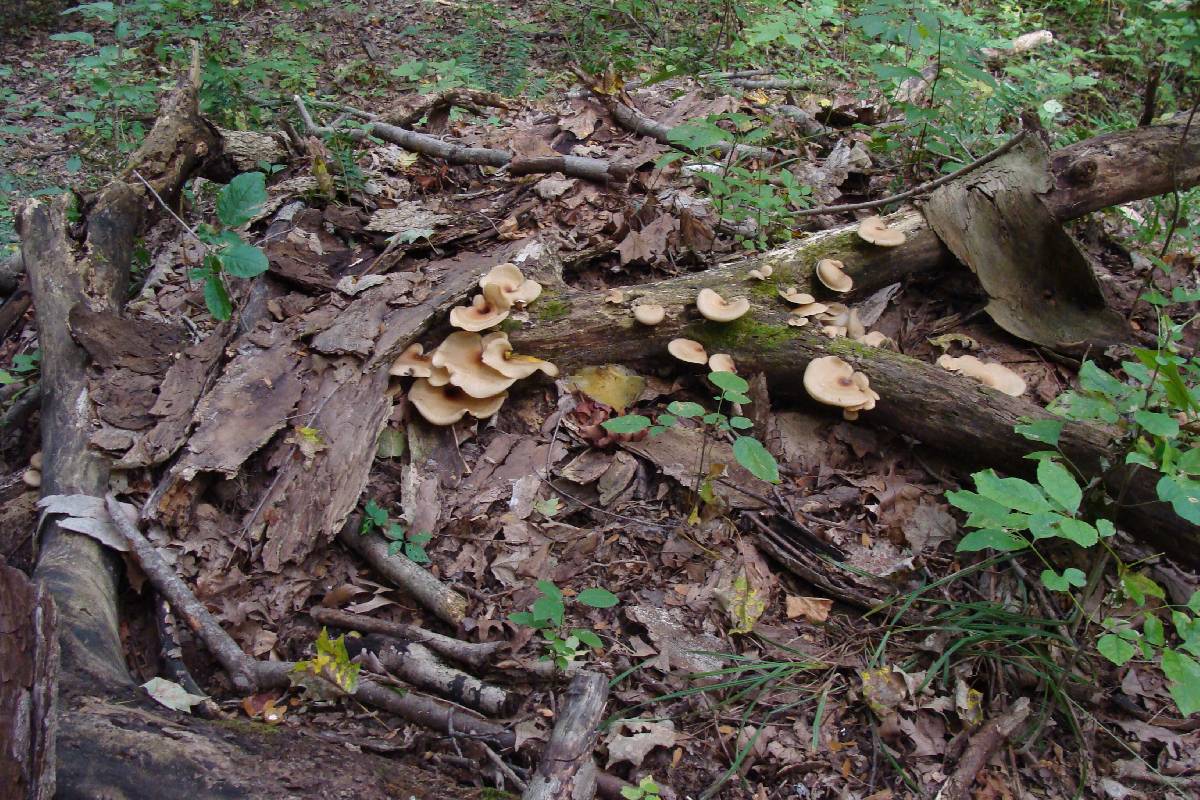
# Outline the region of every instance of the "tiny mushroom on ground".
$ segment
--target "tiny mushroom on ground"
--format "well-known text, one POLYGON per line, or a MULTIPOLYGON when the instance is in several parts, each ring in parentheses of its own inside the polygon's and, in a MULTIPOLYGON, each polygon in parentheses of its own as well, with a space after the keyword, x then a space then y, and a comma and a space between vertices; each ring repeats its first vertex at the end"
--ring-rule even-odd
POLYGON ((389 371, 390 376, 401 377, 414 377, 427 378, 432 375, 434 367, 430 356, 424 356, 422 345, 414 343, 407 348, 393 363, 389 371))
POLYGON ((508 378, 517 379, 527 378, 538 370, 550 377, 557 377, 558 369, 554 364, 532 356, 515 354, 505 332, 494 332, 482 338, 482 363, 508 378))
POLYGON ((878 246, 889 247, 895 247, 904 243, 906 239, 905 234, 901 231, 889 228, 883 219, 877 215, 865 218, 861 220, 857 229, 857 234, 865 241, 878 246))
POLYGON ((828 288, 837 292, 849 292, 853 287, 853 281, 851 277, 843 272, 844 266, 843 262, 832 259, 822 259, 817 262, 815 271, 819 281, 828 288))
POLYGON ((454 332, 432 354, 433 365, 447 369, 450 376, 450 384, 461 389, 468 395, 475 398, 489 398, 505 391, 515 382, 516 378, 508 377, 484 363, 482 338, 477 332, 454 332))
POLYGON ((43 464, 43 452, 40 450, 34 453, 30 458, 29 466, 33 469, 41 471, 43 464))
POLYGON ((432 424, 445 426, 457 423, 467 412, 477 418, 482 419, 495 414, 505 401, 507 394, 503 393, 487 398, 475 398, 454 387, 433 388, 426 379, 417 379, 409 391, 408 399, 423 417, 432 424))
POLYGON ((704 288, 697 294, 696 305, 702 316, 712 321, 721 322, 731 322, 743 316, 750 309, 750 301, 745 298, 739 298, 728 302, 719 294, 712 289, 704 288))
POLYGON ((730 355, 722 353, 718 353, 710 356, 708 360, 709 369, 714 372, 726 372, 735 373, 737 372, 734 360, 730 355))
POLYGON ((500 297, 509 305, 531 303, 539 297, 543 288, 537 281, 526 279, 521 271, 512 263, 503 263, 495 266, 479 280, 479 286, 487 298, 500 297), (488 287, 495 287, 490 295, 488 287))
POLYGON ((952 372, 959 372, 986 385, 1011 396, 1019 396, 1025 393, 1027 386, 1023 378, 1016 372, 998 363, 992 362, 983 362, 970 354, 956 358, 948 355, 942 355, 937 360, 937 365, 952 372))
POLYGON ((805 369, 803 380, 804 388, 811 397, 821 403, 842 408, 845 419, 857 419, 858 412, 872 409, 880 396, 869 387, 869 380, 865 374, 854 371, 850 364, 835 356, 827 356, 812 360, 805 369))
POLYGON ((674 357, 682 361, 695 364, 707 364, 708 356, 702 344, 694 340, 683 338, 675 338, 668 343, 668 352, 674 357))
POLYGON ((665 311, 664 307, 658 304, 652 304, 648 303, 638 305, 634 307, 633 314, 636 320, 643 325, 652 326, 656 325, 662 322, 665 317, 665 311))

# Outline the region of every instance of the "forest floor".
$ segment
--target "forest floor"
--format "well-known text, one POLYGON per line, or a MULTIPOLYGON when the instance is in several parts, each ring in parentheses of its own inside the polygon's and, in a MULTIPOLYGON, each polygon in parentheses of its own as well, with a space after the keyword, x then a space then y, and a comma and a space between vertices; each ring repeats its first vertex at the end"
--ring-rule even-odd
MULTIPOLYGON (((944 495, 969 484, 976 457, 938 452, 897 430, 844 419, 825 406, 771 402, 777 388, 751 374, 746 417, 779 464, 782 482, 696 480, 736 469, 730 443, 685 425, 644 440, 609 435, 599 424, 622 410, 654 416, 676 401, 711 402, 704 370, 664 358, 598 374, 577 371, 519 382, 496 417, 438 428, 422 422, 398 386, 358 509, 403 524, 418 560, 469 602, 463 621, 452 630, 328 535, 294 558, 271 561, 245 521, 273 464, 251 455, 201 485, 156 545, 244 650, 259 660, 309 659, 321 628, 306 612, 319 606, 442 631, 469 641, 507 643, 486 676, 519 698, 502 722, 518 733, 507 776, 466 738, 434 732, 352 704, 315 699, 295 689, 239 699, 209 654, 184 635, 184 661, 228 717, 284 726, 419 765, 468 786, 516 790, 511 775, 528 777, 559 710, 564 676, 546 673, 547 636, 509 619, 545 598, 550 580, 565 599, 564 629, 591 630, 604 647, 582 649, 574 663, 613 678, 597 753, 601 768, 633 784, 652 774, 666 797, 870 798, 934 796, 982 721, 1002 715, 1022 696, 1033 700, 1032 724, 979 772, 972 797, 1192 797, 1200 766, 1200 724, 1176 714, 1164 677, 1137 660, 1118 668, 1096 655, 1085 626, 1075 650, 1058 638, 1070 607, 1046 594, 1024 570, 956 552, 961 516, 944 495), (794 575, 756 545, 757 522, 775 514, 808 531, 890 603, 870 613, 794 575), (595 587, 616 593, 616 606, 592 609, 571 599, 595 587), (907 602, 926 613, 897 620, 907 602)), ((413 277, 407 304, 425 300, 444 271, 555 255, 570 290, 616 290, 753 257, 738 239, 720 231, 720 210, 680 163, 662 162, 671 147, 624 129, 563 70, 558 40, 534 36, 521 83, 536 94, 506 99, 506 107, 429 114, 414 129, 527 157, 588 156, 630 169, 630 180, 599 183, 558 173, 523 176, 417 156, 395 145, 298 138, 267 167, 270 201, 251 227, 253 242, 264 247, 280 291, 268 302, 268 317, 278 323, 353 303, 341 280, 386 257, 390 273, 413 277), (329 192, 317 164, 334 175, 329 192)), ((633 92, 639 110, 668 126, 714 114, 744 114, 791 139, 816 203, 857 202, 909 185, 900 158, 873 153, 862 127, 886 116, 886 104, 836 86, 818 93, 740 90, 679 76, 633 92), (786 99, 832 127, 832 135, 804 137, 769 110, 786 99)), ((444 4, 372 4, 364 11, 249 9, 230 32, 243 47, 269 53, 285 25, 312 53, 311 73, 296 75, 291 91, 379 113, 413 106, 415 91, 386 75, 376 56, 429 58, 429 40, 453 41, 465 28, 444 4)), ((0 41, 6 144, 0 151, 0 237, 9 237, 17 198, 54 187, 96 188, 114 174, 128 154, 43 112, 84 87, 70 63, 82 45, 35 30, 0 41)), ((1044 406, 1078 382, 1078 363, 1004 333, 983 310, 986 300, 971 272, 960 266, 927 272, 852 300, 864 327, 883 333, 900 353, 926 362, 966 353, 1009 367, 1026 381, 1025 398, 1044 406)), ((135 325, 176 327, 191 344, 221 334, 190 271, 200 260, 188 231, 167 217, 146 234, 126 315, 135 325)), ((1138 224, 1159 211, 1148 199, 1091 215, 1068 226, 1095 265, 1107 302, 1146 340, 1158 323, 1152 307, 1138 302, 1157 241, 1135 241, 1138 224)), ((36 410, 17 429, 3 431, 0 552, 11 566, 30 567, 38 493, 21 482, 39 441, 36 410)), ((131 383, 104 396, 100 444, 119 458, 153 423, 153 391, 131 383)), ((159 646, 148 596, 131 565, 122 629, 131 670, 141 683, 159 675, 159 646)), ((1183 604, 1199 585, 1196 575, 1121 534, 1123 552, 1183 604)), ((4 332, 0 360, 21 381, 35 381, 36 330, 32 308, 4 332)), ((143 503, 169 468, 157 463, 118 472, 122 494, 143 503)), ((218 186, 197 180, 183 216, 191 226, 213 219, 218 186)), ((292 108, 284 92, 247 126, 278 133, 292 108)), ((549 293, 516 321, 533 325, 565 315, 549 293)), ((1107 584, 1090 595, 1097 607, 1130 610, 1107 584)), ((1162 289, 1191 284, 1184 251, 1162 289)), ((844 214, 803 220, 808 231, 854 220, 844 214)), ((420 339, 429 352, 449 329, 439 322, 420 339)), ((512 14, 533 24, 542 14, 514 3, 512 14)), ((274 437, 303 436, 307 427, 286 423, 274 437)), ((310 104, 314 116, 328 124, 339 112, 310 104)), ((150 82, 163 85, 174 76, 162 65, 150 82)), ((1120 348, 1096 356, 1119 364, 1120 348)))

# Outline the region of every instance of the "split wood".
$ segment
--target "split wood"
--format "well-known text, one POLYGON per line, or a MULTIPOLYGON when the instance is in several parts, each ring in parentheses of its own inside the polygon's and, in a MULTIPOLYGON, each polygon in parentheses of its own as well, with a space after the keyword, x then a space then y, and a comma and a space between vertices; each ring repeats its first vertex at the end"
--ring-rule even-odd
POLYGON ((523 800, 586 800, 595 794, 597 769, 592 755, 608 692, 608 682, 604 675, 588 671, 580 671, 572 680, 567 690, 564 704, 550 738, 542 754, 537 771, 523 795, 523 800))

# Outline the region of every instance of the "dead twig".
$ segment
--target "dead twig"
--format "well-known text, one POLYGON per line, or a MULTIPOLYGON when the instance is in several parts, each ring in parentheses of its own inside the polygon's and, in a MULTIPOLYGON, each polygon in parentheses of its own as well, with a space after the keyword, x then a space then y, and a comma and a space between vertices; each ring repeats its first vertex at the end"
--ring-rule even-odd
POLYGON ((1021 697, 1002 715, 990 720, 977 732, 973 735, 957 767, 940 789, 934 800, 967 800, 971 796, 969 790, 980 770, 984 767, 991 756, 1024 722, 1030 712, 1030 700, 1026 697, 1021 697))
POLYGON ((318 606, 309 610, 310 617, 320 624, 369 633, 375 633, 421 644, 445 657, 478 669, 486 665, 495 653, 507 644, 503 641, 480 643, 471 643, 430 631, 414 625, 393 622, 318 606))

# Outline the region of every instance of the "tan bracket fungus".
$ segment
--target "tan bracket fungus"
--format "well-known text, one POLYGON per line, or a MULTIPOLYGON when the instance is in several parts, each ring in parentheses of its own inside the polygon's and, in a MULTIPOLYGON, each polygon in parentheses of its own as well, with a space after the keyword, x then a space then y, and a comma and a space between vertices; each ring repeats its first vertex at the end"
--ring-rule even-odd
POLYGON ((813 399, 821 403, 841 408, 845 419, 855 420, 859 412, 873 409, 880 396, 869 387, 869 378, 863 373, 854 371, 853 366, 836 356, 828 356, 812 360, 807 366, 803 378, 803 384, 806 391, 813 399))
POLYGON ((675 358, 688 363, 699 364, 708 364, 708 355, 703 345, 697 341, 685 338, 675 338, 668 343, 668 352, 675 358))
POLYGON ((883 247, 896 247, 902 245, 906 240, 905 234, 901 231, 889 228, 884 220, 878 215, 867 217, 861 220, 857 229, 858 236, 868 243, 883 247))
POLYGON ((491 397, 505 391, 515 382, 516 378, 508 377, 483 362, 483 339, 478 333, 459 331, 449 335, 432 354, 433 365, 448 370, 450 377, 450 384, 459 388, 472 397, 481 399, 491 397))
POLYGON ((551 378, 558 376, 559 370, 554 364, 532 356, 515 354, 506 333, 497 331, 482 338, 482 364, 509 378, 516 379, 528 378, 535 372, 539 370, 551 378))
POLYGON ((974 356, 966 355, 957 358, 942 354, 936 361, 937 365, 951 372, 959 372, 988 386, 1011 396, 1020 396, 1026 392, 1027 385, 1024 379, 1016 372, 998 363, 992 362, 983 362, 974 356))
POLYGON ((735 361, 730 355, 722 353, 718 353, 710 356, 707 363, 711 372, 727 372, 736 374, 737 372, 735 361))
POLYGON ((389 375, 397 377, 409 377, 428 378, 433 374, 434 366, 430 355, 425 357, 422 345, 414 343, 401 353, 396 359, 389 370, 389 375))
POLYGON ((730 322, 739 318, 748 312, 751 304, 747 298, 739 298, 728 302, 719 294, 710 288, 704 288, 697 294, 696 305, 698 310, 706 319, 717 322, 730 322))
POLYGON ((455 307, 450 313, 450 325, 471 332, 478 332, 494 326, 506 319, 514 304, 528 304, 541 295, 542 287, 538 282, 526 278, 514 264, 502 263, 493 267, 479 282, 482 292, 472 298, 471 305, 455 307))
POLYGON ((652 326, 656 325, 662 322, 665 317, 665 311, 664 307, 658 304, 647 303, 635 306, 633 310, 633 315, 636 320, 643 325, 652 326))
POLYGON ((821 259, 816 263, 815 272, 818 279, 825 287, 840 293, 849 292, 853 287, 853 279, 844 272, 844 263, 834 259, 821 259))
POLYGON ((432 424, 444 426, 453 424, 461 420, 468 413, 479 419, 490 417, 498 411, 507 397, 506 393, 487 398, 475 398, 454 387, 432 387, 427 379, 417 379, 409 390, 407 398, 424 418, 432 424))

